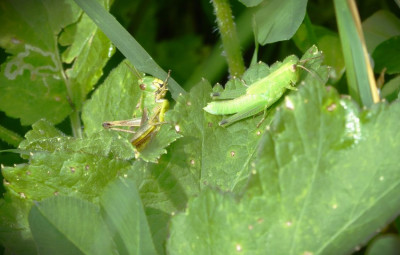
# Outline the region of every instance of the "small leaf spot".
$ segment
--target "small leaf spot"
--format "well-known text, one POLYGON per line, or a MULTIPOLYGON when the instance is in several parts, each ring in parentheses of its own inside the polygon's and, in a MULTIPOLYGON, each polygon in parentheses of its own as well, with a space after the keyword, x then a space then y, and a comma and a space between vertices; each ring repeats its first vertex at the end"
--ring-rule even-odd
POLYGON ((76 170, 75 167, 70 167, 71 172, 74 173, 75 173, 76 170))
POLYGON ((177 123, 175 126, 176 133, 177 131, 179 134, 180 130, 180 127, 177 123))
POLYGON ((191 102, 189 101, 188 100, 186 104, 189 106, 191 106, 191 102))
POLYGON ((259 218, 257 221, 257 223, 261 224, 264 220, 265 219, 259 218))
POLYGON ((380 176, 379 179, 381 181, 385 180, 384 179, 384 176, 380 176))
MULTIPOLYGON (((28 154, 31 156, 35 155, 31 152, 28 154)), ((15 164, 15 166, 16 166, 16 165, 15 164)))
POLYGON ((251 173, 254 175, 257 173, 256 169, 252 169, 251 173))
POLYGON ((257 134, 257 136, 261 135, 261 131, 258 130, 256 134, 257 134))
POLYGON ((241 250, 242 252, 242 246, 240 244, 236 244, 236 251, 240 252, 241 250))
POLYGON ((26 198, 26 195, 25 194, 21 192, 20 195, 21 198, 24 199, 26 198))
POLYGON ((337 204, 333 204, 332 207, 333 209, 337 209, 338 205, 337 204))
POLYGON ((190 159, 190 163, 193 167, 195 165, 195 161, 192 159, 191 161, 190 159))
POLYGON ((126 178, 129 176, 126 174, 124 174, 123 177, 126 178))
POLYGON ((248 228, 250 230, 252 230, 254 228, 253 225, 249 225, 248 228))
POLYGON ((308 251, 305 251, 305 253, 304 251, 302 255, 313 255, 313 253, 308 251))
POLYGON ((58 190, 57 192, 56 190, 53 194, 56 196, 60 195, 59 194, 58 190))
POLYGON ((9 184, 11 183, 6 180, 3 181, 4 185, 11 185, 9 184))
POLYGON ((90 167, 89 165, 85 165, 85 170, 88 171, 90 167))
POLYGON ((234 157, 235 156, 235 152, 233 151, 230 152, 231 157, 234 157))
POLYGON ((359 251, 361 249, 361 245, 360 247, 359 245, 354 248, 355 251, 359 251))
POLYGON ((175 214, 175 212, 171 212, 171 216, 174 216, 175 214))
POLYGON ((31 173, 32 172, 28 171, 27 170, 26 175, 30 175, 31 173))
POLYGON ((286 224, 286 226, 290 227, 291 225, 292 227, 292 222, 291 221, 287 221, 286 224))
POLYGON ((62 139, 59 137, 58 136, 57 141, 60 141, 62 139))
POLYGON ((212 122, 208 122, 208 127, 212 128, 211 127, 213 126, 213 123, 212 122))

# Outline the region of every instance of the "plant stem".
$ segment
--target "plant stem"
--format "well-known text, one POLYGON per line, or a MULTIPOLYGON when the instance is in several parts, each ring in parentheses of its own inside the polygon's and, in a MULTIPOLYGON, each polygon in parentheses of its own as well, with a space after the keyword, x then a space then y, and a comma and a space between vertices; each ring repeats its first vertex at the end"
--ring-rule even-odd
POLYGON ((229 69, 230 76, 236 76, 241 77, 245 70, 244 62, 241 54, 239 42, 234 21, 233 20, 231 9, 228 0, 212 0, 212 1, 217 19, 217 22, 221 36, 222 41, 229 69))
POLYGON ((19 144, 23 139, 20 135, 0 125, 0 139, 11 145, 15 147, 18 147, 19 144))

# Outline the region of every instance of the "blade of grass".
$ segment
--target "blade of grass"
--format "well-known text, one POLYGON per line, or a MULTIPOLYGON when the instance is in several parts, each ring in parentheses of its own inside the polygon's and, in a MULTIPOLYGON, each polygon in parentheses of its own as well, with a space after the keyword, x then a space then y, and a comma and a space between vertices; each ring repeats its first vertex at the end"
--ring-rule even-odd
POLYGON ((366 47, 361 27, 361 24, 356 6, 353 0, 349 0, 345 1, 341 0, 334 0, 334 4, 335 8, 338 27, 340 37, 345 61, 348 86, 350 95, 363 106, 369 106, 379 101, 379 98, 373 73, 366 47))
MULTIPOLYGON (((168 73, 164 71, 152 58, 145 50, 129 33, 119 22, 98 3, 94 0, 74 0, 83 10, 96 24, 106 35, 122 53, 138 70, 152 75, 165 81, 168 73)), ((186 93, 179 85, 176 81, 171 78, 169 80, 169 89, 173 98, 175 99, 179 96, 177 95, 186 93)))

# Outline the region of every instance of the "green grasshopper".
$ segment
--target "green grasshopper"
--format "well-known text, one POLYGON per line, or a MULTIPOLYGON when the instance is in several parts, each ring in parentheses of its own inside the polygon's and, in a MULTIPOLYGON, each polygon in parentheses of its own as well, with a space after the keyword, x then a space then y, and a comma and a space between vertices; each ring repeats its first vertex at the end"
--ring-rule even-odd
POLYGON ((158 131, 164 122, 164 116, 169 107, 169 103, 167 99, 164 98, 167 91, 167 84, 170 73, 170 71, 165 81, 149 76, 145 76, 139 79, 138 81, 140 88, 143 92, 140 99, 139 105, 142 110, 142 116, 139 118, 133 118, 128 120, 108 121, 103 123, 103 128, 134 134, 130 141, 135 147, 137 157, 139 153, 158 131), (137 130, 118 128, 119 127, 131 127, 129 128, 137 127, 137 130))
MULTIPOLYGON (((227 126, 233 123, 264 111, 264 115, 258 125, 259 126, 265 118, 267 113, 267 109, 273 104, 280 99, 287 89, 292 90, 298 90, 295 86, 298 82, 300 76, 298 67, 306 70, 310 72, 307 68, 300 64, 308 60, 299 60, 297 56, 291 55, 284 59, 282 63, 278 62, 271 66, 269 75, 256 81, 249 85, 244 84, 243 88, 240 89, 224 91, 220 93, 212 93, 211 95, 214 99, 221 100, 208 103, 203 109, 207 112, 214 115, 224 115, 235 114, 219 122, 219 126, 227 126)), ((313 46, 311 53, 318 56, 309 59, 321 58, 321 53, 313 46)))

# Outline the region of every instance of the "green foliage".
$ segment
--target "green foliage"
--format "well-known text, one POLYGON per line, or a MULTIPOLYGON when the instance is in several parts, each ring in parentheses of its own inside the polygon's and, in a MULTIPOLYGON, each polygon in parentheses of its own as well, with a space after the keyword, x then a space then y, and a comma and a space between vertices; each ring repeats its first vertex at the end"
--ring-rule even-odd
MULTIPOLYGON (((21 157, 14 166, 8 153, 0 153, 4 193, 0 201, 0 242, 7 254, 348 254, 366 245, 365 254, 391 254, 398 250, 400 204, 396 196, 400 191, 398 157, 400 150, 400 134, 399 71, 395 52, 398 47, 399 19, 388 10, 379 10, 368 17, 362 16, 366 45, 352 43, 352 47, 366 47, 374 61, 376 74, 383 84, 380 97, 387 100, 363 108, 355 100, 360 96, 349 97, 345 78, 349 73, 347 44, 354 35, 338 34, 336 27, 315 19, 322 11, 317 4, 305 1, 270 1, 252 0, 232 1, 224 6, 237 22, 237 34, 246 64, 252 54, 256 60, 241 77, 229 77, 223 86, 199 77, 218 77, 227 65, 220 52, 227 47, 207 36, 215 25, 209 1, 183 1, 174 4, 155 1, 131 1, 116 0, 113 11, 135 35, 136 41, 97 2, 76 0, 88 14, 83 13, 73 0, 15 1, 8 0, 0 4, 0 45, 6 55, 1 58, 0 83, 0 139, 12 145, 0 144, 0 150, 12 151, 21 157), (294 54, 303 60, 296 69, 300 75, 295 90, 286 91, 270 108, 266 119, 258 126, 263 114, 250 116, 224 128, 217 124, 226 117, 209 114, 202 109, 212 100, 211 92, 246 92, 247 86, 271 75, 286 57, 294 54), (171 76, 188 83, 186 92, 172 79, 171 93, 165 98, 171 102, 163 123, 158 123, 147 144, 139 152, 130 142, 134 134, 103 129, 103 122, 136 118, 147 121, 143 113, 154 108, 156 93, 143 90, 140 78, 117 53, 113 58, 114 44, 148 79, 163 78, 166 74, 153 59, 157 59, 165 70, 172 69, 171 76), (26 132, 13 126, 10 116, 31 128, 26 132), (262 45, 255 54, 251 53, 254 38, 262 45), (318 58, 313 58, 308 49, 318 50, 318 58), (290 38, 290 42, 274 43, 290 38), (198 34, 203 28, 206 34, 198 34)), ((98 1, 109 10, 109 1, 98 1)), ((265 83, 264 91, 269 93, 269 85, 265 83)), ((371 88, 361 85, 360 90, 371 88)))

